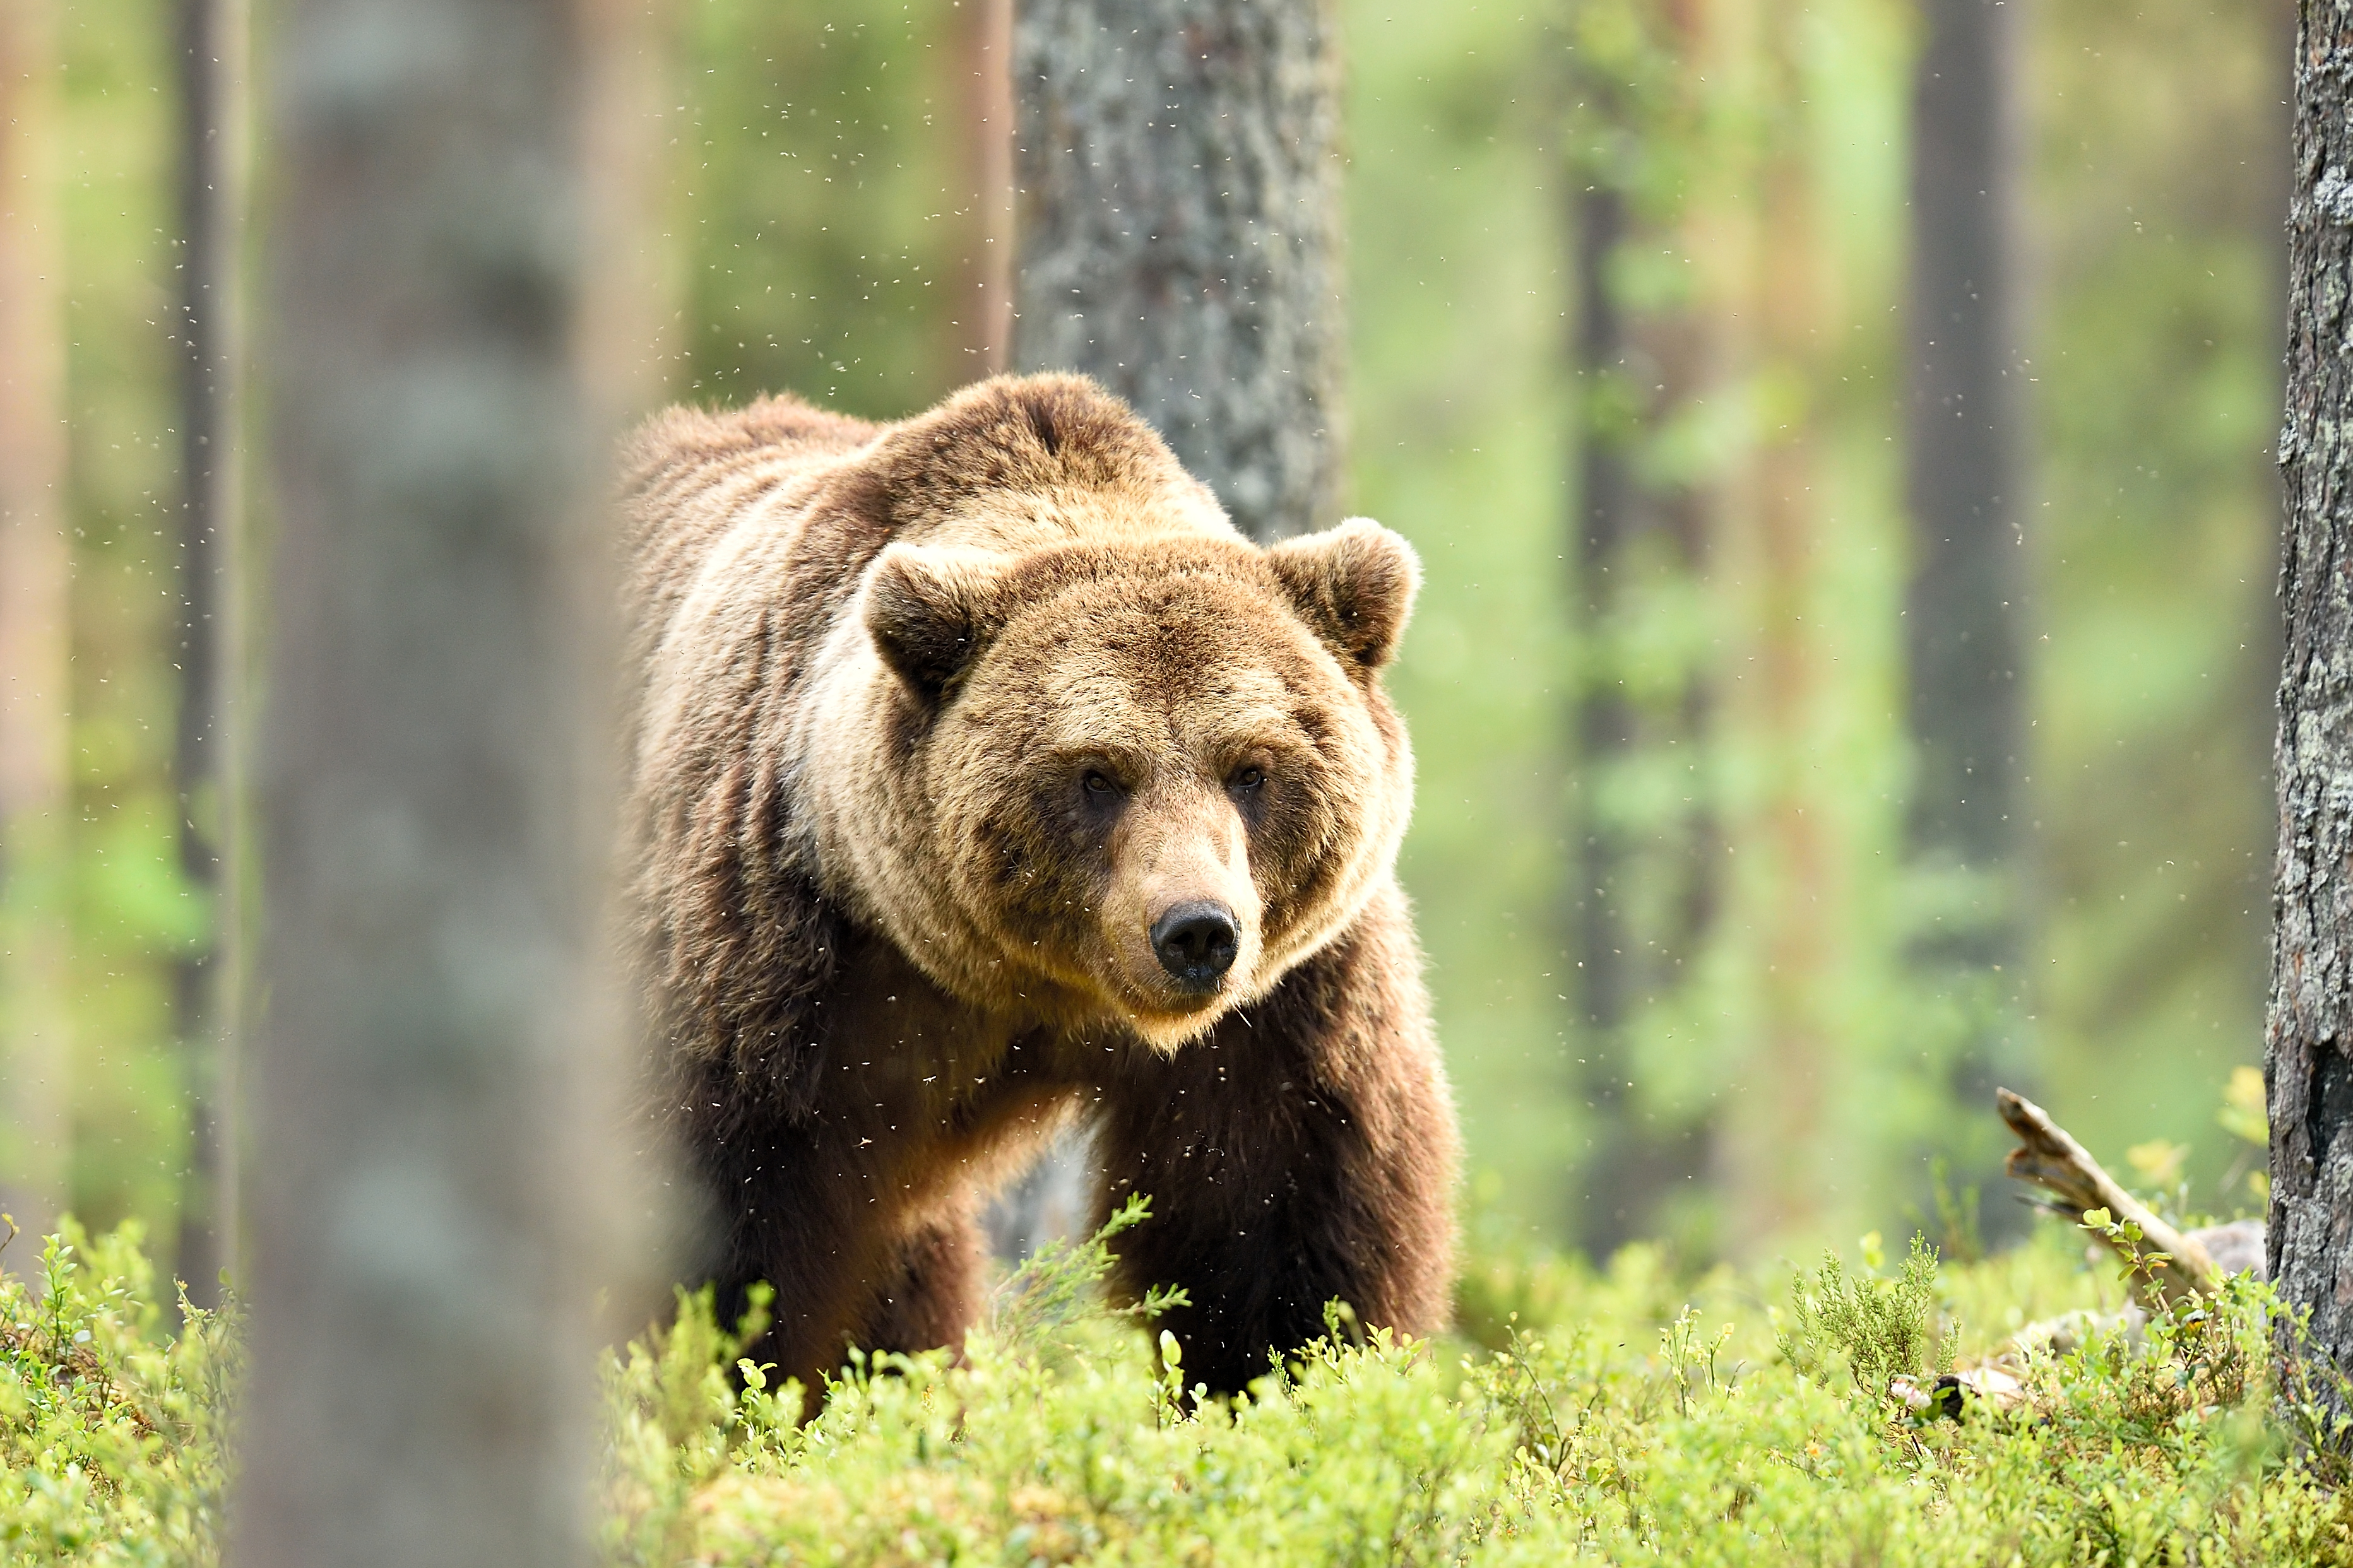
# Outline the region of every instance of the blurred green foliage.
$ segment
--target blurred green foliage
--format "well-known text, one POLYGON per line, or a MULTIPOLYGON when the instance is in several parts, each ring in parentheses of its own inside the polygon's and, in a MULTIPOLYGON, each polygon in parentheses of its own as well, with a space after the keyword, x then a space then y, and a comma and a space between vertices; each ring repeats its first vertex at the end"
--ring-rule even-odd
MULTIPOLYGON (((1574 59, 1662 69, 1636 46, 1653 14, 1630 0, 1524 7, 1346 1, 1355 507, 1398 527, 1423 552, 1430 582, 1394 681, 1417 736, 1420 805, 1405 858, 1472 1152, 1501 1213, 1545 1237, 1577 1235, 1593 1178, 1592 1063, 1567 948, 1574 792, 1599 792, 1632 823, 1694 790, 1718 810, 1735 851, 1759 800, 1793 802, 1822 827, 1836 913, 1804 1002, 1826 1072, 1823 1181, 1841 1235, 1930 1208, 1929 1155, 1949 1151, 1961 1186, 1990 1185, 1989 1111, 1949 1101, 1939 1050, 1958 1030, 1902 968, 1902 944, 1950 891, 1896 868, 1905 773, 1896 620, 1907 557, 1895 455, 1908 13, 1882 0, 1818 6, 1791 35, 1807 114, 1797 127, 1741 121, 1738 94, 1712 76, 1646 140, 1579 141, 1574 59), (1819 680, 1795 729, 1737 731, 1704 757, 1653 752, 1588 776, 1569 745, 1571 705, 1599 679, 1666 692, 1694 668, 1731 689, 1764 617, 1734 552, 1702 579, 1658 570, 1622 626, 1576 625, 1570 525, 1577 434, 1608 400, 1570 374, 1576 182, 1614 168, 1654 211, 1722 210, 1725 234, 1755 216, 1718 154, 1767 132, 1798 138, 1820 196, 1817 253, 1837 339, 1798 376, 1765 374, 1640 437, 1645 463, 1697 483, 1737 460, 1801 399, 1816 424, 1817 518, 1799 607, 1819 680)), ((2036 603, 2029 973, 2018 980, 2019 1060, 2039 1099, 2104 1156, 2154 1139, 2188 1146, 2185 1176, 2213 1205, 2239 1146, 2211 1122, 2216 1085, 2260 1052, 2268 863, 2274 498, 2267 442, 2277 415, 2288 10, 2277 0, 2251 14, 2157 0, 2127 26, 2086 0, 2052 0, 2024 28, 2036 603)), ((174 416, 169 405, 168 19, 160 0, 65 0, 64 178, 72 315, 77 1211, 169 1232, 185 1146, 168 1005, 171 959, 206 919, 176 874, 169 797, 174 416)), ((953 0, 681 0, 665 219, 678 286, 670 394, 717 401, 786 387, 874 417, 922 408, 972 374, 969 280, 983 252, 965 128, 969 19, 953 0)), ((1764 858, 1726 888, 1717 938, 1642 1010, 1629 1047, 1630 1115, 1695 1125, 1733 1095, 1770 1096, 1756 1057, 1784 880, 1764 858)), ((1622 258, 1629 296, 1672 303, 1724 258, 1703 225, 1682 252, 1622 258)), ((1698 1178, 1662 1211, 1692 1248, 1723 1241, 1718 1197, 1698 1178)))
POLYGON ((186 1145, 172 1010, 173 961, 210 918, 180 873, 170 771, 177 688, 171 651, 176 603, 178 474, 172 330, 177 265, 169 197, 175 128, 168 72, 173 13, 161 0, 64 0, 59 33, 65 88, 55 153, 66 229, 70 513, 73 531, 71 765, 78 816, 71 837, 72 1199, 77 1211, 111 1222, 135 1214, 161 1236, 173 1232, 186 1145))

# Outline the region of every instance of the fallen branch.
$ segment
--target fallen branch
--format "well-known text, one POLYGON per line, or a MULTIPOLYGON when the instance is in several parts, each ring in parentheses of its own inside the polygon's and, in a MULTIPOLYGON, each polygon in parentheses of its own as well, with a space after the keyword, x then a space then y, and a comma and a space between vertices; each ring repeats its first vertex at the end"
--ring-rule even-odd
POLYGON ((2105 1237, 2131 1268, 2135 1282, 2155 1306, 2164 1307, 2190 1294, 2212 1296, 2220 1287, 2221 1275, 2202 1244, 2159 1218, 2118 1184, 2078 1142, 2038 1106, 2005 1088, 1996 1089, 1998 1111, 2022 1143, 2006 1158, 2008 1174, 2050 1188, 2078 1218, 2090 1210, 2106 1209, 2118 1224, 2137 1226, 2144 1245, 2137 1253, 2114 1234, 2105 1237))

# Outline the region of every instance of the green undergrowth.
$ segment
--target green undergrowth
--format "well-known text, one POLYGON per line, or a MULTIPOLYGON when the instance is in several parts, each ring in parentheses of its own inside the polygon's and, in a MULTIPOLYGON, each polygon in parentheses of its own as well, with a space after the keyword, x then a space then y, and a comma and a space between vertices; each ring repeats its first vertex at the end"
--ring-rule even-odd
MULTIPOLYGON (((614 1564, 1627 1563, 2353 1563, 2353 1521, 2305 1391, 2275 1387, 2267 1350, 2268 1291, 2251 1282, 2134 1330, 2105 1318, 2123 1303, 2113 1270, 2085 1266, 2083 1231, 2052 1223, 2027 1247, 1967 1266, 1941 1266, 1923 1245, 1891 1261, 1868 1237, 1860 1256, 1779 1277, 1677 1273, 1655 1248, 1629 1247, 1603 1269, 1550 1255, 1483 1250, 1461 1283, 1459 1338, 1409 1344, 1331 1310, 1325 1337, 1238 1399, 1212 1400, 1187 1381, 1180 1347, 1151 1324, 1161 1302, 1113 1312, 1094 1292, 1124 1226, 1152 1222, 1133 1209, 1100 1237, 1015 1273, 962 1354, 861 1359, 804 1426, 797 1387, 776 1385, 698 1298, 607 1362, 600 1534, 614 1564), (2010 1357, 2004 1399, 1936 1383, 1956 1367, 1967 1384, 2015 1330, 2060 1318, 2074 1325, 2072 1349, 2010 1357)), ((43 1291, 0 1281, 0 1559, 14 1563, 215 1563, 223 1490, 225 1393, 236 1377, 233 1321, 163 1306, 134 1233, 93 1239, 70 1229, 42 1255, 43 1291)))
POLYGON ((0 1563, 210 1564, 218 1562, 227 1485, 227 1418, 241 1364, 233 1313, 206 1313, 160 1285, 135 1224, 95 1238, 69 1221, 30 1261, 31 1281, 14 1266, 30 1239, 0 1224, 9 1244, 0 1254, 0 1563))

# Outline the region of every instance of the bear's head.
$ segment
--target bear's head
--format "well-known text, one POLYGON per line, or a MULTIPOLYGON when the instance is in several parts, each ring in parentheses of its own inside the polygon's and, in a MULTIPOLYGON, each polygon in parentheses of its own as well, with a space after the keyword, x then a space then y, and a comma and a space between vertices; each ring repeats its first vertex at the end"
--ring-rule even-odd
MULTIPOLYGON (((1266 991, 1353 919, 1390 867, 1410 808, 1411 761, 1403 726, 1378 684, 1405 626, 1419 574, 1412 549, 1394 532, 1362 518, 1261 550, 1212 521, 1154 519, 1156 505, 1199 506, 1201 493, 1186 479, 1179 487, 1113 486, 1095 525, 1049 530, 1045 544, 1010 550, 950 542, 893 542, 870 567, 856 619, 880 668, 870 691, 880 710, 860 774, 871 799, 846 834, 870 892, 865 902, 917 963, 954 994, 1078 1027, 1121 1025, 1155 1047, 1171 1050, 1266 991)), ((1072 518, 1100 500, 1043 485, 977 497, 973 505, 1072 518)), ((932 539, 1010 537, 983 523, 920 531, 932 539)), ((1166 449, 1143 430, 1151 451, 1182 481, 1166 449)))

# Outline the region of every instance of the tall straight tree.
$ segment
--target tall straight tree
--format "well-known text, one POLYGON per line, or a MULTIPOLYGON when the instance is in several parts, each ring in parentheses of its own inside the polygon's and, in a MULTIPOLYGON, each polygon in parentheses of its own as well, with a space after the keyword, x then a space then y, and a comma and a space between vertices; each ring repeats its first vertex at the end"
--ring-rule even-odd
POLYGON ((1916 551, 1906 608, 1910 729, 1918 756, 1910 837, 1915 859, 1976 872, 1975 910, 1951 913, 1924 955, 1931 963, 1987 972, 2016 952, 2016 892, 2002 879, 2016 863, 2022 727, 2019 671, 2024 575, 2020 503, 2021 390, 2015 373, 2017 138, 2012 88, 2016 6, 1995 0, 1921 0, 1926 37, 1915 68, 1913 99, 1906 489, 1916 551))
MULTIPOLYGON (((0 11, 0 1205, 36 1237, 53 1226, 69 1197, 68 920, 63 894, 72 816, 68 763, 69 546, 66 515, 66 317, 59 215, 50 159, 57 143, 58 8, 53 0, 10 0, 0 11)), ((26 1250, 10 1258, 22 1269, 26 1250)))
POLYGON ((190 1172, 183 1194, 175 1270, 198 1302, 210 1304, 221 1269, 229 1263, 235 1215, 231 1136, 226 1135, 223 1065, 233 1024, 227 1003, 238 923, 223 867, 233 807, 226 779, 224 659, 237 646, 229 636, 231 536, 239 494, 235 395, 238 367, 235 279, 241 226, 241 92, 245 12, 242 0, 179 0, 178 69, 179 124, 181 517, 178 622, 174 658, 180 686, 174 754, 181 873, 214 910, 207 935, 178 962, 174 1003, 189 1113, 190 1172))
POLYGON ((1021 0, 1015 29, 1018 267, 1013 362, 1021 370, 1082 370, 1130 401, 1251 536, 1266 542, 1337 521, 1342 488, 1342 259, 1340 66, 1335 0, 1021 0))
POLYGON ((1008 363, 1013 320, 1013 138, 1014 100, 1009 58, 1012 42, 1012 0, 957 0, 957 27, 951 52, 953 100, 959 113, 960 198, 965 201, 955 275, 957 293, 953 379, 978 380, 1003 371, 1008 363))
MULTIPOLYGON (((1828 658, 1810 612, 1824 544, 1824 513, 1815 496, 1824 467, 1825 423, 1819 397, 1797 404, 1750 453, 1726 533, 1731 572, 1746 583, 1748 658, 1756 671, 1729 705, 1758 777, 1754 794, 1732 825, 1748 863, 1736 898, 1753 938, 1749 960, 1756 1026, 1725 1114, 1717 1151, 1736 1252, 1778 1235, 1815 1233, 1830 1212, 1823 1149, 1838 1068, 1828 1011, 1842 913, 1833 841, 1813 785, 1806 733, 1820 698, 1828 658)), ((1751 7, 1758 57, 1757 200, 1739 314, 1749 325, 1743 349, 1753 374, 1813 388, 1830 378, 1825 340, 1834 338, 1819 166, 1810 156, 1802 16, 1767 3, 1751 7)))
MULTIPOLYGON (((2338 1374, 2353 1373, 2353 488, 2345 478, 2353 460, 2353 358, 2345 352, 2347 301, 2353 293, 2353 3, 2327 0, 2301 6, 2295 64, 2286 410, 2279 442, 2286 513, 2280 588, 2285 624, 2275 758, 2279 823, 2265 1071, 2271 1136, 2270 1273, 2289 1311, 2279 1318, 2284 1352, 2295 1355, 2295 1313, 2308 1312, 2309 1352, 2338 1374)), ((2316 1377, 2315 1395, 2340 1414, 2348 1413, 2338 1377, 2316 1377)))
POLYGON ((269 445, 278 529, 269 700, 259 776, 269 1015, 250 1068, 252 1368, 231 1556, 243 1564, 585 1564, 594 1432, 590 1304, 612 1220, 615 1032, 597 982, 598 877, 608 850, 604 698, 611 685, 598 389, 579 367, 628 359, 584 342, 592 227, 582 85, 614 79, 581 45, 604 34, 596 0, 293 0, 271 45, 275 211, 264 334, 271 372, 269 445))

